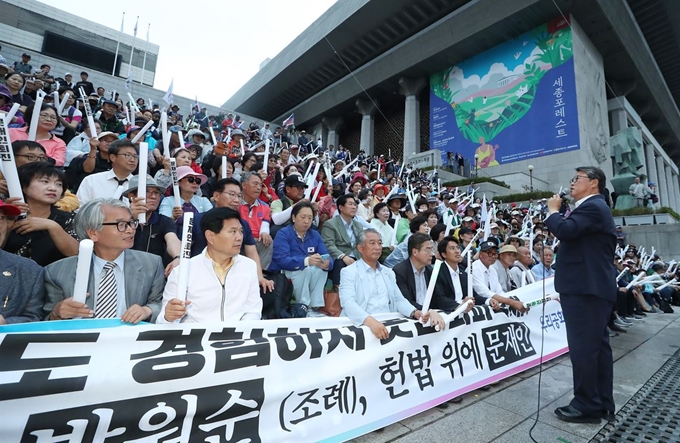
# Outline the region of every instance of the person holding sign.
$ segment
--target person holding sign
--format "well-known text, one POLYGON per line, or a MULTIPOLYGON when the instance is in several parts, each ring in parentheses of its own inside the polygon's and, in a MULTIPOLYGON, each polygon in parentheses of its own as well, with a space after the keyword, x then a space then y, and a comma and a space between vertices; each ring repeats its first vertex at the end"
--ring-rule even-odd
POLYGON ((76 232, 81 239, 90 238, 94 243, 92 261, 87 289, 88 297, 84 303, 73 300, 77 256, 62 259, 45 268, 45 285, 48 300, 42 309, 49 320, 60 320, 78 317, 91 318, 119 318, 124 322, 136 324, 142 321, 154 321, 160 311, 163 289, 165 284, 162 261, 158 256, 144 252, 132 250, 136 228, 138 223, 125 203, 111 198, 93 200, 82 206, 76 218, 76 232))
POLYGON ((469 312, 476 304, 484 304, 485 300, 468 287, 473 283, 468 281, 466 272, 462 270, 460 265, 463 260, 460 244, 453 236, 446 236, 438 245, 438 251, 445 263, 441 271, 438 276, 433 295, 431 306, 434 309, 439 309, 449 312, 455 311, 461 303, 471 300, 473 301, 465 312, 469 312))
POLYGON ((177 176, 179 187, 182 206, 175 206, 174 200, 174 196, 169 196, 163 199, 159 210, 161 214, 171 218, 181 225, 183 219, 182 216, 185 212, 192 212, 196 215, 207 211, 213 208, 213 206, 209 199, 196 194, 201 184, 206 182, 207 178, 205 175, 196 173, 188 166, 181 166, 177 168, 177 176))
POLYGON ((190 270, 186 296, 186 300, 177 297, 177 291, 180 268, 176 268, 171 272, 163 294, 162 314, 158 316, 157 323, 169 323, 178 321, 182 323, 229 322, 244 320, 260 320, 262 310, 262 300, 260 296, 256 262, 239 254, 243 237, 243 229, 238 212, 228 208, 215 208, 201 215, 200 227, 207 242, 206 248, 198 255, 189 259, 190 270))
POLYGON ((397 284, 394 272, 390 269, 379 264, 378 260, 382 252, 382 240, 379 232, 372 228, 368 228, 357 235, 357 246, 361 254, 361 258, 353 264, 342 269, 339 293, 341 303, 343 310, 341 315, 348 317, 357 326, 366 325, 377 339, 384 340, 390 335, 384 324, 374 318, 370 314, 397 312, 406 317, 421 320, 425 323, 432 319, 431 326, 439 326, 440 330, 444 330, 444 322, 441 316, 435 311, 431 310, 426 313, 420 311, 402 295, 397 284))
POLYGON ((11 141, 28 140, 31 127, 37 126, 36 136, 35 141, 39 142, 46 150, 47 156, 55 160, 56 166, 63 166, 66 158, 66 145, 62 139, 53 135, 50 131, 54 130, 59 123, 59 117, 57 109, 53 106, 49 104, 43 104, 40 108, 37 121, 33 121, 33 107, 29 107, 26 112, 24 117, 28 127, 20 128, 9 128, 10 137, 11 141))
POLYGON ((178 265, 181 247, 181 243, 177 235, 177 227, 171 219, 157 212, 165 188, 161 187, 151 176, 147 176, 146 187, 146 196, 140 196, 138 190, 139 176, 135 175, 130 181, 130 187, 123 194, 129 199, 132 212, 136 219, 142 213, 146 214, 147 223, 139 225, 136 230, 133 249, 148 252, 159 256, 163 261, 166 277, 170 274, 171 270, 178 265))
POLYGON ((407 242, 409 257, 392 268, 396 276, 398 286, 403 296, 417 308, 421 309, 426 296, 427 289, 432 275, 432 258, 435 253, 433 243, 429 235, 416 232, 410 236, 407 242))
POLYGON ((613 393, 613 360, 607 327, 616 302, 617 286, 615 279, 606 277, 614 273, 612 261, 616 247, 615 224, 604 197, 606 177, 601 169, 589 166, 576 168, 575 176, 571 180, 571 195, 576 205, 567 218, 562 218, 559 213, 563 199, 557 194, 548 200, 549 215, 544 223, 561 243, 554 282, 556 291, 560 293, 561 304, 567 329, 567 338, 573 370, 574 397, 568 405, 556 409, 555 413, 560 420, 581 423, 600 423, 601 418, 613 419, 615 408, 613 393))
POLYGON ((16 221, 13 225, 4 248, 8 252, 32 259, 42 267, 64 258, 78 254, 78 243, 73 225, 75 214, 57 209, 56 204, 64 195, 66 187, 64 173, 49 162, 30 162, 18 168, 19 178, 25 201, 28 206, 28 213, 26 217, 16 221))
POLYGON ((81 183, 78 189, 77 194, 79 201, 83 204, 97 198, 108 198, 112 197, 117 199, 122 197, 122 193, 129 187, 129 181, 132 177, 132 172, 137 169, 139 157, 138 152, 134 145, 128 140, 118 140, 108 145, 108 156, 112 169, 105 172, 96 173, 86 176, 81 183))
POLYGON ((472 271, 473 287, 475 292, 485 299, 485 304, 498 311, 501 303, 505 304, 523 313, 527 311, 523 304, 518 300, 512 299, 504 296, 505 293, 502 288, 495 268, 492 266, 498 258, 498 246, 495 241, 490 240, 480 243, 479 260, 472 262, 472 271))
MULTIPOLYGON (((45 292, 43 281, 43 269, 32 260, 9 253, 0 249, 0 271, 2 275, 0 282, 0 325, 40 321, 42 317, 42 306, 44 302, 45 292)), ((20 215, 21 211, 17 206, 6 204, 0 201, 0 245, 3 245, 9 230, 9 219, 20 215)))

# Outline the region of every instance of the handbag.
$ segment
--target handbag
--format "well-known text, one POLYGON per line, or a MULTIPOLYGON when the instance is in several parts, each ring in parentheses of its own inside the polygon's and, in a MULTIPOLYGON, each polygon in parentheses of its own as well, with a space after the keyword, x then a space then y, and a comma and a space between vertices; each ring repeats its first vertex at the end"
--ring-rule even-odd
POLYGON ((663 298, 659 298, 658 303, 659 301, 659 308, 665 313, 674 313, 674 311, 667 301, 663 298))
POLYGON ((324 306, 318 310, 325 315, 334 317, 338 317, 341 313, 342 309, 340 302, 339 293, 334 286, 332 290, 324 290, 324 306))

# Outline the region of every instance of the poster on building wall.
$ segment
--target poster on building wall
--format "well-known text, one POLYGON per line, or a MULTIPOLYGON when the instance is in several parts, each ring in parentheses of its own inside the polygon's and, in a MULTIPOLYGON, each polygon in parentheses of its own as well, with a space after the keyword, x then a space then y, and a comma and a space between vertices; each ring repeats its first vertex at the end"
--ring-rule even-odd
POLYGON ((459 317, 447 317, 445 330, 440 331, 410 319, 386 313, 373 315, 390 331, 387 339, 378 340, 366 326, 356 327, 345 317, 164 325, 122 325, 118 319, 69 320, 0 326, 0 442, 68 443, 197 442, 220 443, 251 442, 342 442, 404 419, 454 397, 521 372, 567 352, 564 317, 551 278, 515 290, 505 295, 527 303, 550 295, 547 302, 522 313, 503 305, 497 312, 482 304, 459 317))
POLYGON ((579 132, 573 55, 572 33, 567 21, 559 18, 430 77, 430 149, 441 149, 444 163, 448 152, 460 153, 474 165, 475 154, 479 169, 579 149, 579 132))

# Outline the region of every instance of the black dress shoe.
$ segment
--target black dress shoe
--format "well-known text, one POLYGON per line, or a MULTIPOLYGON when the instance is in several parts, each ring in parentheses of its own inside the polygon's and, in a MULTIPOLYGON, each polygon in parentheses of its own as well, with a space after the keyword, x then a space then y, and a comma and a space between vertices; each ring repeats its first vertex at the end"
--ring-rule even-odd
POLYGON ((436 406, 438 409, 444 409, 448 408, 448 403, 446 402, 439 404, 436 406))
POLYGON ((601 418, 609 422, 614 422, 615 420, 615 412, 611 411, 607 411, 603 410, 601 413, 601 418))
POLYGON ((608 325, 609 329, 615 332, 623 333, 627 333, 627 330, 619 326, 618 326, 612 322, 608 325))
POLYGON ((491 388, 491 386, 487 385, 479 388, 478 388, 479 390, 484 391, 489 391, 491 388))
POLYGON ((463 396, 461 395, 458 396, 453 398, 448 401, 450 403, 454 404, 458 404, 462 402, 463 400, 463 396))
POLYGON ((601 418, 599 416, 595 416, 583 413, 570 405, 565 406, 557 408, 554 412, 558 419, 566 422, 577 423, 589 423, 598 424, 601 422, 601 418))

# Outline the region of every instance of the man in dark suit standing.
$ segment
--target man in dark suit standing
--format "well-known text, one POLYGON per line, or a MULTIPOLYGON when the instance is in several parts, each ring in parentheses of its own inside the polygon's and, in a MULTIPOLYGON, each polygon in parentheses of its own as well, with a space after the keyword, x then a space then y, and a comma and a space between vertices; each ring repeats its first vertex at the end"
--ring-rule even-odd
POLYGON ((434 290, 430 308, 451 312, 458 308, 461 303, 471 298, 473 302, 466 311, 467 312, 473 308, 475 304, 479 304, 484 305, 486 300, 472 290, 472 297, 467 297, 468 291, 468 285, 467 274, 460 266, 462 259, 460 246, 457 240, 452 236, 447 236, 438 244, 438 251, 444 262, 440 270, 434 290))
POLYGON ((75 220, 76 232, 80 238, 88 238, 95 242, 87 291, 89 295, 84 304, 73 300, 77 262, 77 256, 65 258, 45 267, 45 285, 47 293, 47 302, 43 308, 49 320, 60 320, 78 317, 119 318, 125 322, 135 324, 144 320, 154 322, 160 310, 165 281, 162 261, 159 256, 131 249, 134 243, 135 232, 138 223, 125 203, 115 199, 95 199, 82 206, 75 220))
POLYGON ((393 270, 396 276, 397 284, 403 296, 419 310, 422 309, 423 304, 432 272, 432 268, 430 265, 434 251, 431 239, 427 234, 415 233, 408 240, 409 258, 394 266, 393 270))
POLYGON ((613 397, 613 361, 607 326, 615 304, 617 287, 615 280, 612 276, 612 258, 615 252, 616 242, 615 225, 603 194, 606 181, 605 173, 597 167, 579 167, 571 181, 571 195, 575 202, 575 206, 568 218, 562 218, 558 212, 562 203, 559 195, 554 195, 548 202, 549 217, 545 220, 546 227, 561 241, 555 276, 555 289, 559 292, 567 330, 567 337, 573 369, 574 398, 569 405, 555 409, 555 413, 562 421, 584 423, 600 423, 601 418, 613 420, 615 409, 613 397))

